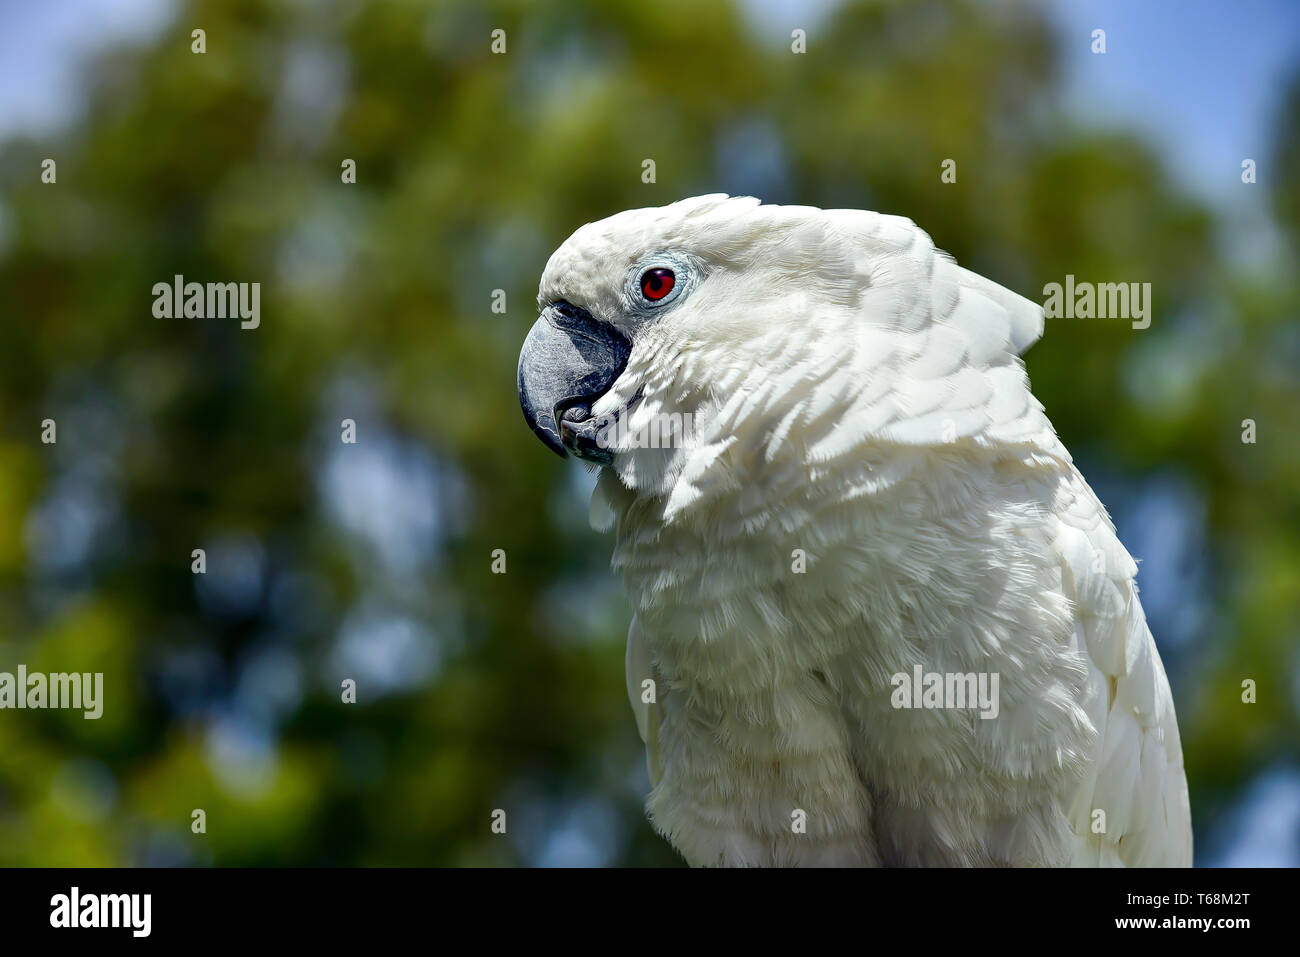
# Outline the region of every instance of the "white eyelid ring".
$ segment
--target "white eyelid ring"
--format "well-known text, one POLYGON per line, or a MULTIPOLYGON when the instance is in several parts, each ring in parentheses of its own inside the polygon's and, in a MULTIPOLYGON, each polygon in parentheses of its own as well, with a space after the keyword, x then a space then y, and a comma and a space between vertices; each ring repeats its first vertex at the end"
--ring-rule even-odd
POLYGON ((694 283, 698 270, 684 257, 670 252, 645 257, 637 262, 629 269, 626 280, 626 296, 636 309, 643 311, 657 310, 679 299, 694 283))

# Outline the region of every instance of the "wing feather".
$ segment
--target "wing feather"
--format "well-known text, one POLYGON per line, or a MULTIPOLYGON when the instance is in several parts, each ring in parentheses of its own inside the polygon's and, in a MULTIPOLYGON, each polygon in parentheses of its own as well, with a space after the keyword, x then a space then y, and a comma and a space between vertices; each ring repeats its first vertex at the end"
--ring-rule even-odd
POLYGON ((1102 506, 1076 472, 1072 501, 1063 503, 1056 543, 1066 595, 1074 604, 1090 661, 1088 691, 1102 708, 1088 707, 1102 746, 1095 765, 1071 800, 1071 822, 1080 840, 1076 864, 1095 856, 1125 866, 1190 866, 1193 857, 1190 810, 1174 706, 1164 669, 1137 594, 1135 564, 1121 544, 1102 506))

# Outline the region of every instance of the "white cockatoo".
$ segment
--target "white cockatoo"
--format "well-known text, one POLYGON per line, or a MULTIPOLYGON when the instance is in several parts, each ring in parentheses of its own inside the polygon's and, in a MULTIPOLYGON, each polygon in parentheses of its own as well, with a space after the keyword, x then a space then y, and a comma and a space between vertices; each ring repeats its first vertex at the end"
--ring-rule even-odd
POLYGON ((1192 853, 1189 802, 1176 717, 1166 675, 1138 598, 1135 564, 1032 393, 1020 355, 1043 331, 1043 308, 957 265, 908 219, 862 211, 769 205, 711 194, 662 207, 626 211, 578 229, 551 257, 540 283, 541 315, 521 351, 518 391, 529 425, 552 449, 602 466, 591 504, 593 526, 614 532, 613 566, 623 574, 634 613, 628 637, 626 682, 651 770, 647 812, 655 828, 695 865, 1190 865, 1192 853))

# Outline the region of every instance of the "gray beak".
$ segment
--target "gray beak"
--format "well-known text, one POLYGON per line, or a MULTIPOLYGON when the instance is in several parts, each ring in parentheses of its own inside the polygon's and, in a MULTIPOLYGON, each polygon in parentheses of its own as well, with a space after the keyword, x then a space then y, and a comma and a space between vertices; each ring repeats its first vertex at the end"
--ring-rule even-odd
POLYGON ((528 425, 547 446, 563 457, 568 453, 604 466, 613 460, 613 454, 596 439, 608 421, 591 416, 591 405, 611 388, 626 366, 632 347, 627 338, 607 324, 595 320, 586 310, 561 301, 546 308, 530 331, 520 353, 517 383, 521 406, 528 425))

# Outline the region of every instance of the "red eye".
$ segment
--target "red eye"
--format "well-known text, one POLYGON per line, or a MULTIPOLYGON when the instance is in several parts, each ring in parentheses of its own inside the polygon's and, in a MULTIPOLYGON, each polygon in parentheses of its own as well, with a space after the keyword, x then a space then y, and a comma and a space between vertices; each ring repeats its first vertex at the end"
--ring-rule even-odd
POLYGON ((675 284, 675 273, 670 269, 661 267, 648 270, 641 276, 641 289, 644 297, 651 301, 658 301, 669 295, 675 284))

